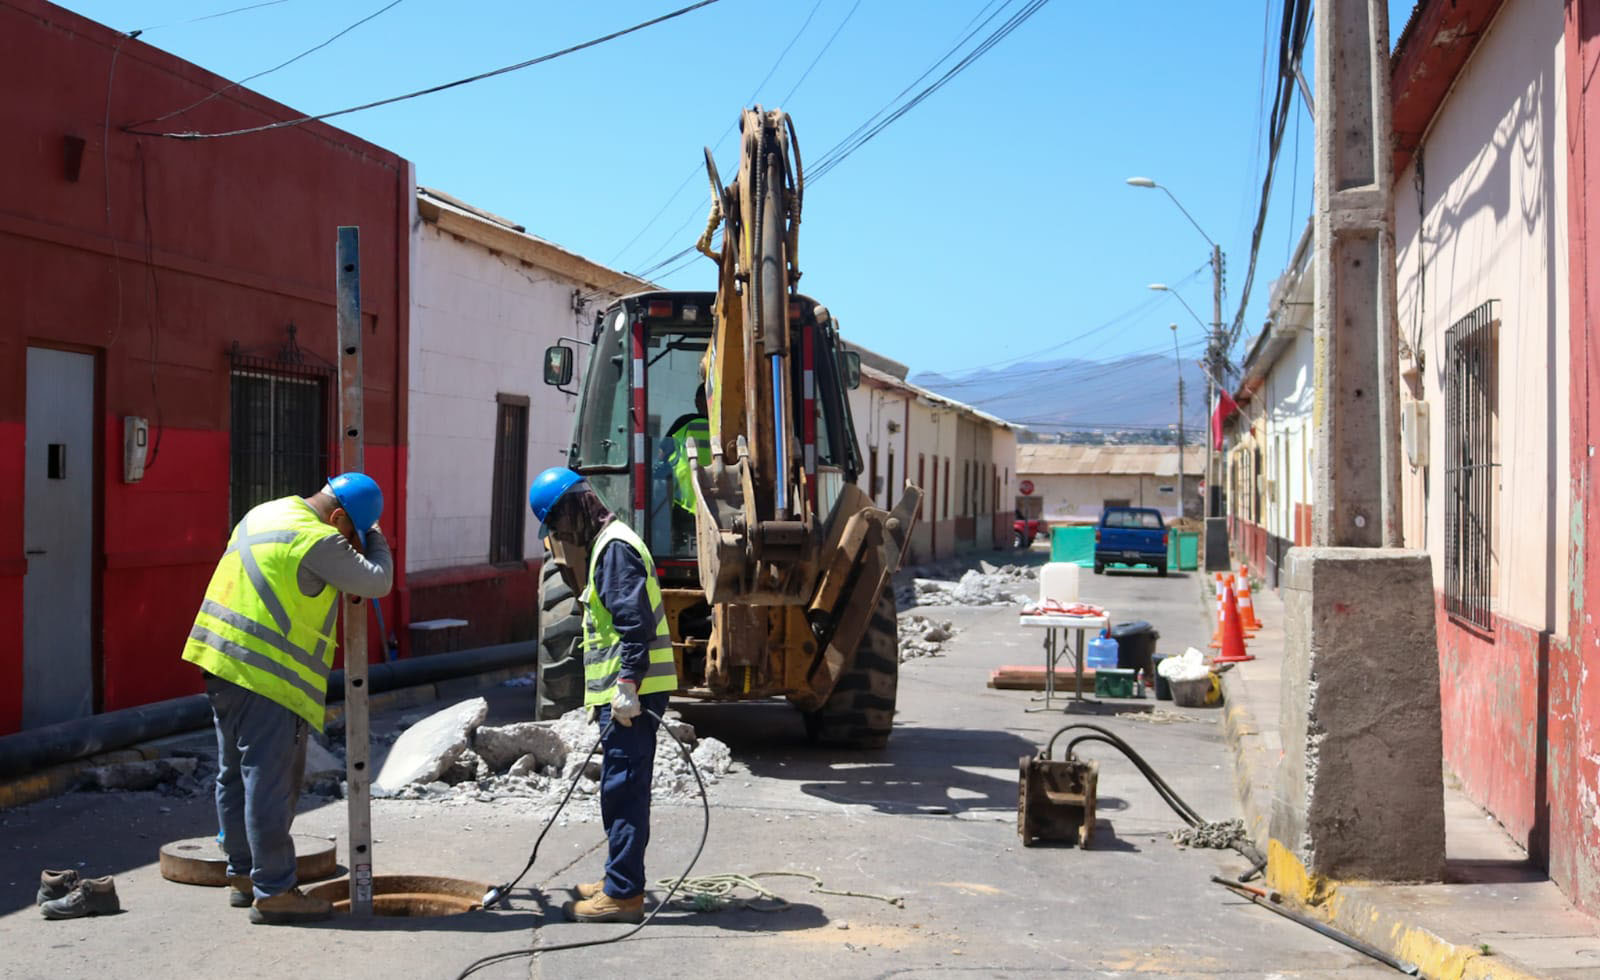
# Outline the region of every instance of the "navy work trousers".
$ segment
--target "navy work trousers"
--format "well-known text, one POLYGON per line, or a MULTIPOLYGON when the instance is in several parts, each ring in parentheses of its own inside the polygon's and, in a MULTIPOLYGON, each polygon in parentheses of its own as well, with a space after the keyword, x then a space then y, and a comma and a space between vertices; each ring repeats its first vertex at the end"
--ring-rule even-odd
POLYGON ((229 876, 250 876, 256 898, 265 898, 289 890, 297 884, 295 851, 290 830, 303 779, 308 725, 303 719, 279 704, 242 687, 208 674, 205 688, 213 710, 218 739, 217 808, 229 876))
MULTIPOLYGON (((651 787, 658 721, 646 712, 663 715, 669 702, 666 692, 640 696, 642 711, 629 726, 614 724, 602 743, 601 780, 601 814, 609 845, 604 888, 606 894, 614 898, 631 898, 642 894, 646 886, 644 861, 650 834, 651 787)), ((603 731, 611 720, 611 707, 607 704, 599 708, 598 721, 603 731)))

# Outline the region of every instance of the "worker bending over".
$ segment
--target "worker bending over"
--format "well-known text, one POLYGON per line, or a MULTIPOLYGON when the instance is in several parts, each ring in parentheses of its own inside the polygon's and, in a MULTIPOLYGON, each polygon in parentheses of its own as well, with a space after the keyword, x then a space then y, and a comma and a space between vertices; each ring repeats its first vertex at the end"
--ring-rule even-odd
POLYGON ((675 661, 653 558, 641 538, 610 512, 579 473, 560 467, 546 470, 534 479, 529 494, 530 508, 542 523, 541 536, 551 536, 560 544, 571 576, 586 566, 586 577, 570 585, 582 590, 585 705, 596 709, 603 733, 601 773, 601 814, 609 845, 604 880, 577 886, 580 901, 566 905, 568 917, 579 922, 640 922, 642 918, 657 719, 666 710, 669 693, 677 689, 675 661))
POLYGON ((218 735, 217 807, 228 868, 230 905, 250 908, 252 922, 271 924, 316 921, 330 916, 331 903, 304 895, 297 887, 295 847, 289 833, 303 777, 308 724, 323 731, 328 677, 333 661, 339 592, 375 599, 389 593, 393 572, 391 552, 377 524, 384 504, 378 484, 359 472, 336 476, 311 497, 290 496, 258 505, 241 518, 213 575, 182 656, 202 669, 218 735))

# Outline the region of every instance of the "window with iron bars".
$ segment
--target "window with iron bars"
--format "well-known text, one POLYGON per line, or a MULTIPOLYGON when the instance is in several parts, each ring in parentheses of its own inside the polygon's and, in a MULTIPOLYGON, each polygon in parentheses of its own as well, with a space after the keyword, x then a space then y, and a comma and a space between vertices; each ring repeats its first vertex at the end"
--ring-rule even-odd
POLYGON ((1445 341, 1446 371, 1445 469, 1446 473, 1444 577, 1447 613, 1482 629, 1490 629, 1497 570, 1496 538, 1498 419, 1497 363, 1499 321, 1495 316, 1495 301, 1489 300, 1458 321, 1447 332, 1445 341))
POLYGON ((230 524, 236 524, 253 506, 289 495, 309 495, 320 489, 329 477, 327 393, 333 369, 301 361, 254 357, 235 353, 231 356, 230 497, 230 524))
POLYGON ((529 400, 527 396, 499 394, 494 459, 489 561, 494 564, 519 562, 524 558, 526 474, 528 434, 529 400))

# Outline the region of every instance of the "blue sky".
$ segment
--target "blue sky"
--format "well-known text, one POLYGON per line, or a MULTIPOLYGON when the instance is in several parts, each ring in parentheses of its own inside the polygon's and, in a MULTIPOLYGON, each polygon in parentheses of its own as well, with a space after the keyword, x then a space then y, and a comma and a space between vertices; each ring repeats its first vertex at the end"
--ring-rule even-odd
MULTIPOLYGON (((1176 300, 1146 290, 1150 282, 1184 283, 1180 295, 1209 319, 1208 245, 1163 193, 1125 186, 1128 175, 1149 176, 1168 186, 1228 257, 1224 319, 1231 319, 1242 291, 1262 173, 1264 129, 1282 0, 1087 4, 1053 0, 991 52, 807 190, 801 240, 802 287, 832 308, 850 338, 919 369, 950 373, 1026 355, 1116 318, 1116 326, 1055 355, 1098 358, 1170 349, 1169 323, 1177 321, 1186 352, 1200 348, 1203 330, 1176 300)), ((793 114, 803 154, 812 161, 881 108, 1002 1, 1001 22, 1022 0, 725 0, 666 24, 521 72, 333 121, 414 161, 421 182, 523 223, 532 232, 604 263, 636 271, 692 243, 702 227, 708 200, 700 147, 714 144, 725 180, 735 168, 731 125, 746 102, 780 103, 793 114)), ((342 108, 523 60, 663 14, 688 0, 617 0, 607 3, 405 0, 304 60, 249 85, 307 113, 342 108)), ((176 23, 246 4, 251 0, 66 0, 62 5, 122 30, 149 28, 141 39, 232 79, 270 68, 388 3, 292 0, 189 24, 176 23)), ((1298 101, 1282 153, 1244 334, 1259 328, 1266 293, 1310 213, 1311 121, 1298 101)), ((714 268, 702 258, 663 281, 673 288, 711 288, 714 268)), ((1391 0, 1392 32, 1402 27, 1411 2, 1391 0)))

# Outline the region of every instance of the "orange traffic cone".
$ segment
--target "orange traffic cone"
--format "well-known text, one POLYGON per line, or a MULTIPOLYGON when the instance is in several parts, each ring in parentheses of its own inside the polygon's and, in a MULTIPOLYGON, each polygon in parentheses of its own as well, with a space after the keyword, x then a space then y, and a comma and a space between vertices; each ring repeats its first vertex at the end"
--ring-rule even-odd
POLYGON ((1228 587, 1226 596, 1224 614, 1225 615, 1221 653, 1212 660, 1212 664, 1250 661, 1257 658, 1245 651, 1244 634, 1240 621, 1236 598, 1231 587, 1228 587))
POLYGON ((1222 573, 1216 573, 1217 591, 1217 623, 1213 636, 1207 645, 1211 649, 1221 649, 1224 635, 1225 601, 1225 585, 1222 579, 1222 573))
POLYGON ((1248 631, 1254 632, 1262 629, 1263 625, 1254 614, 1253 602, 1247 570, 1242 569, 1239 593, 1237 597, 1242 628, 1248 631))

